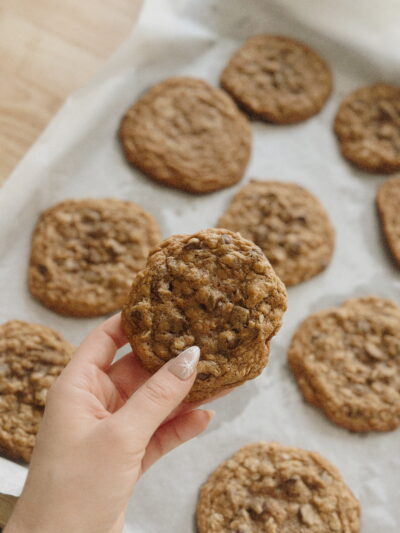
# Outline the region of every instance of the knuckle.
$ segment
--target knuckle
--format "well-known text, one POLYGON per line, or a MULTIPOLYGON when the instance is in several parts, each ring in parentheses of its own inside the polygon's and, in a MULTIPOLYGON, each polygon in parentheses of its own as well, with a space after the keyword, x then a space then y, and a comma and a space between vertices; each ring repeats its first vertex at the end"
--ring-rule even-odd
POLYGON ((153 403, 164 406, 172 401, 174 394, 172 387, 168 385, 157 380, 151 379, 145 384, 144 393, 147 399, 153 403))

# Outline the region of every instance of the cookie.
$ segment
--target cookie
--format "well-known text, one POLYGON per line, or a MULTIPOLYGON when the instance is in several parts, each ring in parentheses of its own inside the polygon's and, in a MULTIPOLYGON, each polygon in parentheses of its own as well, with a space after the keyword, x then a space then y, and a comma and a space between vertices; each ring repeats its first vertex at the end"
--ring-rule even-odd
POLYGON ((201 353, 197 378, 187 400, 198 401, 211 397, 225 389, 233 387, 257 376, 265 366, 268 359, 270 338, 280 329, 283 314, 286 309, 286 291, 261 250, 251 242, 232 232, 221 229, 207 229, 193 235, 175 235, 166 240, 150 254, 145 268, 136 275, 126 304, 123 309, 123 322, 128 339, 144 367, 153 373, 167 361, 189 346, 196 345, 200 347, 201 353))
POLYGON ((45 211, 41 216, 33 234, 31 255, 28 276, 28 283, 31 294, 47 307, 62 315, 82 317, 91 317, 110 313, 121 308, 135 273, 145 265, 148 253, 161 239, 160 231, 154 218, 137 204, 121 200, 109 199, 90 199, 68 200, 58 204, 45 211))
POLYGON ((350 430, 359 432, 392 430, 400 425, 400 309, 392 301, 375 297, 353 298, 339 306, 312 314, 302 323, 293 338, 288 354, 288 361, 303 395, 308 402, 322 409, 331 421, 350 430))
POLYGON ((35 442, 39 424, 43 414, 47 393, 53 383, 69 360, 74 350, 73 346, 63 339, 61 335, 51 329, 41 325, 32 324, 16 320, 0 325, 0 451, 9 458, 29 462, 35 442))
POLYGON ((267 121, 280 124, 296 123, 306 119, 319 112, 330 95, 332 88, 332 77, 328 66, 320 56, 306 45, 295 40, 276 35, 258 35, 248 39, 240 49, 236 51, 221 75, 221 85, 249 113, 267 121))
POLYGON ((346 97, 340 106, 334 122, 334 130, 338 139, 342 155, 352 163, 364 170, 375 172, 390 173, 400 169, 400 87, 395 87, 383 84, 376 84, 371 86, 364 87, 356 90, 346 97))
POLYGON ((400 205, 400 175, 392 178, 384 182, 378 189, 376 197, 376 201, 378 212, 385 237, 390 250, 394 258, 400 267, 400 213, 399 209, 400 205))
POLYGON ((359 503, 345 483, 337 469, 317 453, 273 443, 260 442, 244 446, 228 460, 220 465, 210 476, 201 489, 197 507, 198 533, 358 533, 360 529, 360 508, 359 503))
POLYGON ((128 110, 121 123, 119 134, 123 149, 127 160, 151 178, 165 185, 194 193, 205 193, 231 186, 242 178, 250 156, 251 146, 251 131, 248 121, 232 100, 224 91, 210 86, 202 80, 183 77, 176 77, 160 82, 149 90, 128 110))
POLYGON ((251 240, 263 250, 280 279, 288 286, 302 282, 314 276, 326 268, 331 259, 334 248, 335 234, 326 212, 317 198, 301 186, 291 183, 252 180, 242 188, 233 198, 229 206, 218 222, 218 226, 237 232, 247 239, 251 240))

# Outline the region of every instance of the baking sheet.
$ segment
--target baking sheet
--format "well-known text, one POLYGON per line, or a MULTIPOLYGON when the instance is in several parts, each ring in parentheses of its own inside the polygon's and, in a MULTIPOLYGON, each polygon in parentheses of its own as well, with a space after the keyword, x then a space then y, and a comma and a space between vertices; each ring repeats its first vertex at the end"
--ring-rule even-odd
MULTIPOLYGON (((398 27, 400 8, 397 0, 374 1, 284 0, 147 0, 137 29, 93 81, 70 98, 0 191, 0 322, 15 318, 41 323, 57 329, 75 344, 101 319, 71 319, 58 316, 34 301, 26 289, 26 269, 32 228, 41 210, 66 198, 115 196, 139 202, 158 219, 165 237, 174 233, 193 232, 213 225, 237 189, 251 177, 299 182, 317 195, 328 210, 337 232, 337 246, 331 266, 318 277, 289 290, 289 306, 282 329, 272 343, 271 356, 266 372, 212 405, 218 414, 206 433, 158 462, 140 481, 127 512, 126 532, 194 532, 194 514, 198 488, 217 465, 244 444, 259 440, 272 440, 319 451, 339 468, 363 506, 362 533, 399 532, 400 430, 384 434, 354 435, 330 423, 319 411, 305 404, 286 366, 286 351, 297 324, 310 313, 352 296, 372 293, 400 300, 400 278, 382 243, 374 206, 374 193, 384 177, 366 174, 349 166, 340 156, 331 129, 335 111, 342 96, 358 86, 380 80, 395 84, 400 78, 400 34, 398 27), (228 58, 246 37, 259 33, 280 33, 297 38, 316 48, 332 67, 335 85, 332 97, 319 115, 295 126, 275 126, 253 121, 253 155, 243 182, 230 189, 198 197, 156 185, 125 163, 115 135, 121 116, 138 95, 159 80, 172 75, 198 76, 215 85, 228 58)), ((0 491, 19 494, 27 469, 0 458, 0 491)))

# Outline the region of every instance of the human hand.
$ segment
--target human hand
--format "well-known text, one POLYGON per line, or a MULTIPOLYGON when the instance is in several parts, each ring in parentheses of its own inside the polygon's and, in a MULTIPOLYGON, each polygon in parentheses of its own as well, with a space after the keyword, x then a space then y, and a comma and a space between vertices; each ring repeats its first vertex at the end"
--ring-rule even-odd
POLYGON ((200 351, 197 347, 190 348, 168 362, 151 377, 131 352, 112 364, 117 349, 128 342, 121 327, 121 318, 119 313, 97 327, 83 342, 48 394, 44 415, 37 439, 26 484, 4 533, 55 533, 116 533, 122 531, 125 513, 129 498, 138 479, 152 464, 169 451, 199 434, 206 428, 212 416, 212 411, 195 409, 195 404, 180 404, 189 391, 195 378, 200 351))

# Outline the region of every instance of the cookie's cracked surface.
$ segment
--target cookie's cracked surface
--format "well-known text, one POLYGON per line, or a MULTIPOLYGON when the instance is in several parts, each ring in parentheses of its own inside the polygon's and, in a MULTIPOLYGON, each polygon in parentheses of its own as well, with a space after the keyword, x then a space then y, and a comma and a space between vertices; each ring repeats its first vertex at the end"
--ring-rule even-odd
POLYGON ((250 38, 235 53, 221 75, 221 84, 247 111, 256 116, 272 122, 284 124, 299 122, 319 112, 332 91, 332 79, 330 71, 327 65, 317 53, 302 43, 286 37, 275 35, 259 35, 250 38))
POLYGON ((136 272, 144 267, 149 251, 161 241, 160 231, 154 218, 137 204, 117 199, 85 199, 64 201, 46 210, 41 216, 33 234, 28 280, 30 292, 47 307, 63 315, 86 317, 102 315, 120 309, 125 301, 127 291, 136 272))
POLYGON ((392 301, 375 297, 349 299, 340 306, 315 313, 306 319, 299 327, 292 340, 288 355, 288 361, 302 393, 307 401, 322 409, 333 422, 353 431, 381 431, 392 430, 400 425, 400 310, 392 301))
POLYGON ((0 325, 0 449, 6 456, 10 458, 29 462, 34 445, 37 431, 44 409, 47 393, 49 389, 68 361, 75 348, 65 340, 56 332, 44 326, 14 320, 0 325))
POLYGON ((336 468, 317 453, 273 443, 254 443, 242 448, 213 472, 201 489, 197 509, 198 533, 358 533, 360 529, 359 519, 360 513, 359 503, 344 482, 336 468))
POLYGON ((121 123, 119 134, 126 159, 150 177, 163 184, 195 193, 206 193, 230 186, 241 179, 250 157, 251 141, 251 131, 247 118, 242 114, 229 96, 223 91, 212 87, 205 82, 194 78, 179 77, 167 79, 155 85, 128 110, 121 123))
POLYGON ((239 235, 223 229, 208 229, 193 235, 175 235, 166 240, 150 254, 146 267, 135 277, 127 303, 123 310, 123 321, 130 342, 134 351, 148 370, 155 372, 167 361, 189 346, 198 345, 201 350, 201 359, 198 366, 198 376, 188 397, 188 401, 197 401, 210 397, 227 388, 234 387, 258 375, 267 363, 270 340, 280 327, 282 316, 286 308, 286 290, 259 248, 239 235))
POLYGON ((233 198, 227 209, 218 222, 218 226, 239 232, 244 237, 251 240, 261 248, 271 263, 276 273, 287 286, 296 284, 311 278, 327 267, 331 259, 334 247, 335 233, 325 210, 317 198, 301 186, 292 183, 250 180, 233 198))
POLYGON ((340 106, 334 122, 334 130, 338 138, 342 155, 354 164, 367 171, 389 173, 400 169, 400 88, 382 84, 370 85, 356 90, 346 97, 340 106))

